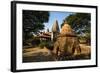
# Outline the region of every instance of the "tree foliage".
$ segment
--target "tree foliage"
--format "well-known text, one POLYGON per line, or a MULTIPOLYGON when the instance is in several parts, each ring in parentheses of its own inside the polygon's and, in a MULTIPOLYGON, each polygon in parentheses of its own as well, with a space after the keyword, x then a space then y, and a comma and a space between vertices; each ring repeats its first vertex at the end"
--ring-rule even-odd
POLYGON ((36 34, 37 33, 41 30, 44 29, 44 24, 42 23, 47 22, 48 22, 49 18, 49 12, 45 11, 39 11, 27 10, 23 10, 23 38, 25 39, 30 38, 31 34, 32 33, 36 34))
MULTIPOLYGON (((73 14, 72 14, 65 18, 65 21, 69 22, 67 23, 70 24, 72 28, 73 28, 76 33, 81 34, 86 32, 90 32, 91 23, 90 25, 91 16, 90 13, 75 13, 73 14)), ((62 25, 60 26, 63 26, 63 22, 62 25)))

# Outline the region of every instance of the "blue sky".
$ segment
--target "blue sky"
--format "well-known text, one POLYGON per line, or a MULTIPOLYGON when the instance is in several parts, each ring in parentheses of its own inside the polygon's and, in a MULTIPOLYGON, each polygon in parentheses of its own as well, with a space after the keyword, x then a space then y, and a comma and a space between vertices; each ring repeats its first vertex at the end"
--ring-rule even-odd
POLYGON ((73 13, 69 12, 58 12, 52 11, 50 12, 49 21, 46 23, 44 23, 45 27, 44 31, 45 29, 45 32, 48 27, 49 31, 51 31, 52 27, 53 23, 54 25, 55 20, 57 20, 60 28, 62 27, 60 27, 64 19, 71 14, 73 13))

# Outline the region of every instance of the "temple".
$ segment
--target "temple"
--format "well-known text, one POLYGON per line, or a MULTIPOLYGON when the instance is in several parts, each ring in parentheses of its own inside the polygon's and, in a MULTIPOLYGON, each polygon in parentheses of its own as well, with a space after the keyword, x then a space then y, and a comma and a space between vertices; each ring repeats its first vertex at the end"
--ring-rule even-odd
POLYGON ((55 42, 57 37, 68 36, 75 36, 72 34, 74 34, 72 29, 70 25, 65 21, 64 20, 64 24, 61 29, 61 33, 60 31, 59 24, 58 26, 58 21, 56 19, 54 23, 52 26, 51 33, 47 27, 47 31, 45 32, 39 32, 41 33, 37 36, 36 37, 36 38, 40 38, 40 40, 52 40, 50 41, 55 42))

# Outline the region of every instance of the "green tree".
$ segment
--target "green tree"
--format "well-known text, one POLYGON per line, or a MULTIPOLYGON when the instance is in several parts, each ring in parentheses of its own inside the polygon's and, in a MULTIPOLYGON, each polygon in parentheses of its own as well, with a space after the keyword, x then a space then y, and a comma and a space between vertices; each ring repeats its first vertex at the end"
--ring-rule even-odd
POLYGON ((32 33, 36 34, 41 30, 45 29, 44 28, 44 24, 42 23, 47 22, 48 22, 49 18, 49 12, 45 11, 39 11, 27 10, 23 10, 23 39, 26 39, 31 38, 31 34, 34 34, 32 33))
POLYGON ((49 18, 49 12, 45 11, 39 11, 27 10, 23 10, 23 35, 25 35, 24 38, 29 38, 30 37, 30 33, 35 33, 35 34, 39 32, 39 31, 44 29, 44 24, 42 23, 47 22, 48 22, 49 18))
MULTIPOLYGON (((90 13, 76 13, 72 14, 65 18, 65 21, 69 22, 67 23, 70 24, 73 29, 74 29, 76 33, 80 34, 81 33, 85 33, 83 32, 89 31, 90 33, 90 27, 91 27, 90 23, 91 17, 90 13)), ((60 26, 63 26, 63 22, 62 25, 60 26)))

